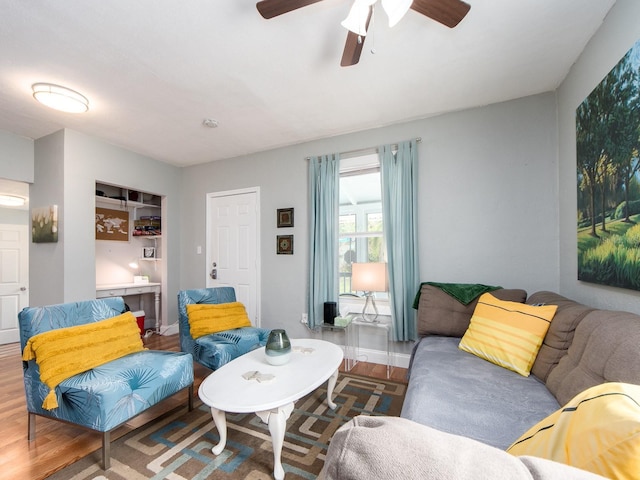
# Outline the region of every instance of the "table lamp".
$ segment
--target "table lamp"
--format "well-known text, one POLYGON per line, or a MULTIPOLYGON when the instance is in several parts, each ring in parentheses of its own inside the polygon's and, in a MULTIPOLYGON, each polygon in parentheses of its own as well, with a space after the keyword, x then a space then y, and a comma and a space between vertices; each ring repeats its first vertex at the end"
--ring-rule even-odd
POLYGON ((386 263, 371 262, 369 263, 352 263, 352 289, 355 291, 363 291, 365 298, 365 304, 362 312, 363 320, 370 322, 376 322, 378 311, 372 292, 383 292, 388 290, 387 272, 386 263), (373 309, 373 313, 366 313, 369 305, 373 309))

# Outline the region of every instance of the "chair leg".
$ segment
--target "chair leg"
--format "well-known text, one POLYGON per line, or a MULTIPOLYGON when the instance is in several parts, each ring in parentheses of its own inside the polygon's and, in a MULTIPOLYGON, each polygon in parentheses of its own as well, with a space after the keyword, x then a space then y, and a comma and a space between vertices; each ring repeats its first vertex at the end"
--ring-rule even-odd
POLYGON ((102 453, 102 458, 103 470, 107 471, 110 467, 110 431, 103 432, 102 453))
POLYGON ((28 441, 32 441, 35 440, 36 434, 36 416, 34 413, 28 412, 28 441))
POLYGON ((194 386, 192 383, 189 387, 188 392, 188 411, 192 411, 193 409, 193 402, 194 390, 194 386))

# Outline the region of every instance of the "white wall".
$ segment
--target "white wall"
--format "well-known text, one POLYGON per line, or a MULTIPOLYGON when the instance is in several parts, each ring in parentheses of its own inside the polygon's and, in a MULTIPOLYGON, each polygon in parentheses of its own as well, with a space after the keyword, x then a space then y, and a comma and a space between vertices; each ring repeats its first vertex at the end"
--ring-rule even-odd
POLYGON ((300 314, 306 310, 307 268, 307 156, 365 148, 416 137, 423 138, 419 146, 419 229, 421 278, 425 281, 475 282, 523 288, 530 292, 558 288, 557 147, 555 95, 544 94, 490 106, 358 133, 336 137, 243 157, 182 169, 182 288, 204 287, 205 280, 204 254, 196 255, 196 246, 205 246, 205 193, 256 186, 261 187, 262 297, 262 325, 267 328, 284 327, 293 337, 309 334, 299 322, 300 314), (275 255, 276 208, 295 207, 294 256, 275 255))
POLYGON ((559 241, 560 261, 560 293, 569 297, 599 308, 617 309, 640 313, 640 292, 577 281, 577 239, 576 226, 577 210, 576 187, 576 162, 575 109, 640 37, 640 2, 633 0, 618 0, 607 16, 603 25, 593 37, 561 86, 558 91, 559 143, 559 165, 560 203, 559 213, 560 237, 559 241))

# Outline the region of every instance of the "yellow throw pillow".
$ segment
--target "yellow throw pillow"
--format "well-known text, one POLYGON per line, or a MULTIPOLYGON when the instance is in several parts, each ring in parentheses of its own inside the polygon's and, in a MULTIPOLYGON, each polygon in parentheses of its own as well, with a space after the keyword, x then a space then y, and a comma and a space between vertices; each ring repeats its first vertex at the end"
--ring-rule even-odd
POLYGON ((248 327, 252 326, 243 304, 239 302, 230 302, 232 303, 212 304, 187 304, 186 307, 190 328, 191 336, 196 339, 202 336, 227 330, 244 327, 248 327))
POLYGON ((468 328, 461 340, 459 348, 502 367, 516 372, 524 376, 528 376, 550 324, 557 309, 557 305, 533 306, 516 302, 499 300, 489 293, 485 293, 480 297, 473 314, 468 328))
POLYGON ((51 389, 41 406, 45 409, 50 410, 58 407, 55 389, 61 382, 71 377, 128 354, 144 350, 136 319, 130 311, 121 315, 100 321, 76 326, 51 330, 34 336, 29 339, 23 352, 23 360, 27 361, 35 359, 40 369, 40 379, 51 389))
POLYGON ((507 451, 515 456, 529 455, 552 460, 583 469, 611 479, 622 480, 637 480, 640 475, 640 385, 610 382, 592 387, 577 395, 569 403, 534 426, 519 438, 507 451))

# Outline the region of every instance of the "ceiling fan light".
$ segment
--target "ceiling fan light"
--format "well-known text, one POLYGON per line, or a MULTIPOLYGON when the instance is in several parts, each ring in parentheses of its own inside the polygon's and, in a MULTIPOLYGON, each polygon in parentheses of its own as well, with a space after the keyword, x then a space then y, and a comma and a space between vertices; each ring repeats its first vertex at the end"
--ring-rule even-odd
POLYGON ((381 0, 382 6, 389 19, 389 27, 393 27, 401 20, 411 7, 413 0, 381 0))
POLYGON ((367 22, 371 5, 377 0, 355 0, 347 17, 341 23, 342 26, 348 30, 358 35, 366 36, 367 32, 367 22))
POLYGON ((88 99, 79 93, 65 87, 57 85, 45 83, 37 83, 32 86, 33 96, 36 100, 44 105, 57 110, 70 113, 83 113, 88 111, 89 105, 88 99))

